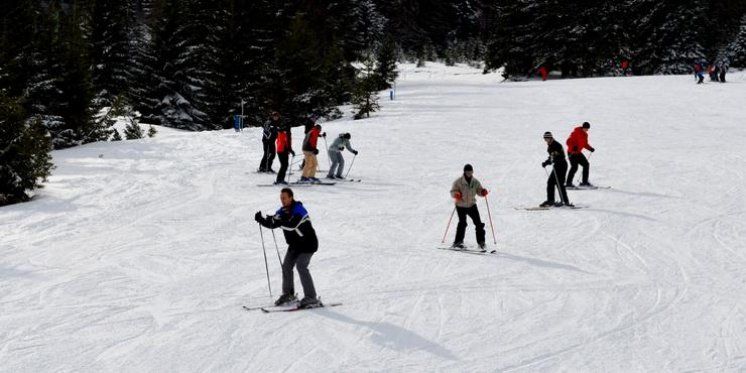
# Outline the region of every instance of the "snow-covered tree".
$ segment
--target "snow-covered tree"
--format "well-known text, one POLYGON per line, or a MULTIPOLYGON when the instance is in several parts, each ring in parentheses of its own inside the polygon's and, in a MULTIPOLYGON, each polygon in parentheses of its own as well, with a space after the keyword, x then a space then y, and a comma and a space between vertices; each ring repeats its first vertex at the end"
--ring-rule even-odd
POLYGON ((746 14, 741 20, 739 30, 732 42, 730 42, 725 50, 725 56, 733 67, 746 68, 746 14))
POLYGON ((38 118, 27 119, 22 107, 17 100, 7 96, 4 92, 0 91, 0 205, 15 203, 25 201, 30 198, 29 192, 42 186, 41 182, 49 176, 52 168, 51 157, 49 153, 51 149, 51 142, 45 129, 38 118))

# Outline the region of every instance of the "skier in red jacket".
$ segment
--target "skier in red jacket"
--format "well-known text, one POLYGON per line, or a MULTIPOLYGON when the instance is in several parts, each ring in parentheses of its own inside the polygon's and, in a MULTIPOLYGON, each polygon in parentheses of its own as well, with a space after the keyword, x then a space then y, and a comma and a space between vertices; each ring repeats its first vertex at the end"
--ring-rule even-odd
POLYGON ((593 152, 596 150, 588 143, 588 132, 590 128, 590 124, 588 122, 584 122, 581 126, 575 128, 569 137, 566 142, 571 167, 568 174, 566 182, 566 187, 574 187, 573 182, 574 177, 580 164, 583 168, 583 174, 580 186, 589 187, 593 186, 589 182, 589 170, 590 168, 588 160, 582 152, 583 148, 593 152))

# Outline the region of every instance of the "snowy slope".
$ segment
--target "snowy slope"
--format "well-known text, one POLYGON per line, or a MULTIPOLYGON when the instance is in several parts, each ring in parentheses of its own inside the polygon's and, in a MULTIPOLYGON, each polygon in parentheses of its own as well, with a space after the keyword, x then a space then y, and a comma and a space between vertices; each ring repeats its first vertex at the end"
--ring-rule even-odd
MULTIPOLYGON (((323 300, 345 302, 343 307, 285 314, 242 311, 241 305, 268 302, 260 233, 252 218, 255 210, 274 211, 279 205, 278 189, 256 187, 273 179, 253 172, 261 156, 259 130, 191 133, 164 130, 154 139, 92 144, 53 153, 58 168, 36 201, 0 209, 0 372, 324 371, 620 371, 746 371, 746 167, 743 144, 746 134, 746 73, 730 74, 731 83, 696 86, 689 75, 510 83, 468 68, 435 65, 422 69, 404 65, 396 101, 381 100, 384 111, 365 121, 340 120, 323 126, 331 135, 350 130, 353 144, 360 152, 350 176, 362 177, 364 182, 296 189, 297 196, 309 210, 322 244, 310 267, 323 300), (541 133, 549 129, 564 141, 574 124, 591 121, 592 181, 614 189, 570 192, 571 200, 586 210, 531 212, 514 209, 543 202, 546 177, 540 166, 546 155, 541 133), (487 188, 498 240, 499 256, 479 256, 436 250, 453 206, 447 190, 468 161, 487 188)), ((264 231, 274 294, 279 293, 279 264, 270 232, 264 231)), ((296 128, 294 139, 299 150, 302 130, 296 128)), ((321 167, 328 170, 326 155, 320 157, 321 167)), ((486 205, 480 200, 480 210, 486 221, 486 205)), ((470 226, 466 240, 474 242, 470 226)))

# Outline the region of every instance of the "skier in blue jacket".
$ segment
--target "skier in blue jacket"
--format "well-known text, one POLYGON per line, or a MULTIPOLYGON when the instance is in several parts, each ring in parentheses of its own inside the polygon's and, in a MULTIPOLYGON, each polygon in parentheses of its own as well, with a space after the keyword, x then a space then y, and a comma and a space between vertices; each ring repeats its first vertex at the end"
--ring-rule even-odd
POLYGON ((308 269, 311 258, 318 248, 318 240, 307 211, 300 201, 295 201, 293 191, 289 188, 282 188, 280 196, 282 207, 273 215, 264 217, 260 211, 255 214, 255 220, 261 225, 269 229, 282 228, 286 242, 289 246, 282 264, 283 279, 282 284, 283 294, 276 300, 275 305, 283 305, 298 301, 294 290, 294 283, 293 266, 297 269, 305 297, 300 302, 300 308, 311 308, 323 306, 317 297, 312 277, 308 269))

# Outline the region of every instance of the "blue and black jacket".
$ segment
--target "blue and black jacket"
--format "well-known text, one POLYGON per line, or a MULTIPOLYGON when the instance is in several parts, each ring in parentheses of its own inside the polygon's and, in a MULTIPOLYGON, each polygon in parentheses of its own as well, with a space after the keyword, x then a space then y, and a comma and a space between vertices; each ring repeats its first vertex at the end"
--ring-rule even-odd
POLYGON ((262 226, 272 229, 278 228, 282 229, 287 243, 289 246, 288 250, 291 250, 306 253, 312 253, 317 251, 318 247, 318 240, 307 211, 299 201, 294 201, 289 208, 281 208, 276 212, 274 216, 266 216, 263 220, 259 222, 262 226))

